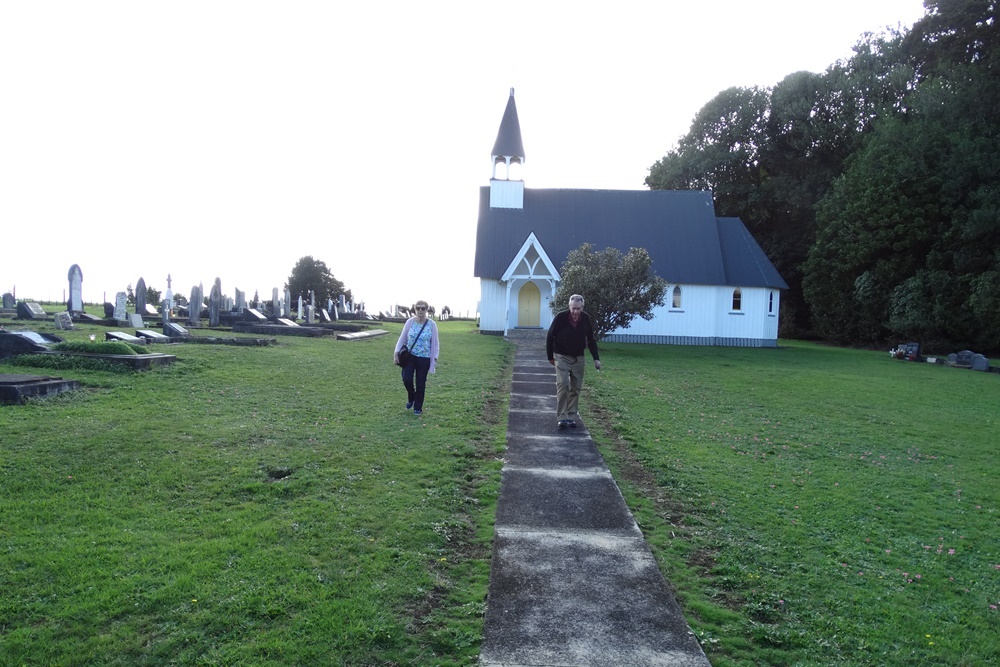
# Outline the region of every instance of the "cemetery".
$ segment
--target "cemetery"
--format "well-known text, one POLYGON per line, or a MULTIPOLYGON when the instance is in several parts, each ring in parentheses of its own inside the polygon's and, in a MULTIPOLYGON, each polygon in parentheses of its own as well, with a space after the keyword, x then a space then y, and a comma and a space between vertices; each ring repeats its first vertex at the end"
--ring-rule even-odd
MULTIPOLYGON (((217 649, 233 662, 258 663, 264 651, 291 664, 352 664, 469 664, 498 647, 484 638, 493 558, 520 532, 502 532, 513 511, 499 507, 501 480, 524 475, 523 465, 549 453, 570 466, 575 458, 550 436, 528 440, 526 450, 509 449, 508 441, 541 384, 522 379, 534 371, 515 363, 515 344, 503 337, 475 335, 476 322, 439 319, 443 354, 422 417, 404 410, 398 369, 389 362, 403 319, 309 318, 309 309, 244 305, 242 313, 213 287, 218 306, 145 316, 131 304, 87 305, 75 314, 63 304, 12 301, 0 316, 0 421, 5 447, 0 473, 9 503, 5 540, 18 568, 5 572, 12 595, 5 648, 27 665, 65 662, 71 654, 82 663, 207 662, 217 649), (22 366, 23 358, 84 360, 101 356, 172 357, 171 363, 140 368, 22 366), (136 355, 79 352, 104 345, 127 346, 136 355), (325 333, 282 334, 297 328, 325 333)), ((708 656, 752 660, 766 650, 779 663, 825 664, 864 643, 880 665, 981 654, 999 596, 991 547, 998 499, 992 487, 994 424, 988 416, 996 394, 996 374, 955 370, 993 370, 987 358, 967 350, 927 357, 916 343, 898 345, 890 357, 909 363, 886 363, 883 354, 785 340, 776 350, 750 350, 601 343, 604 373, 587 375, 584 416, 598 451, 586 454, 594 467, 604 459, 630 510, 679 596, 691 629, 708 656), (920 611, 928 599, 945 612, 929 627, 920 611), (825 646, 788 638, 827 635, 832 622, 838 635, 825 646), (825 612, 846 605, 856 611, 847 617, 825 612), (923 643, 906 635, 915 626, 923 643)), ((568 468, 547 492, 568 488, 568 468)), ((552 495, 546 513, 567 501, 552 495)))

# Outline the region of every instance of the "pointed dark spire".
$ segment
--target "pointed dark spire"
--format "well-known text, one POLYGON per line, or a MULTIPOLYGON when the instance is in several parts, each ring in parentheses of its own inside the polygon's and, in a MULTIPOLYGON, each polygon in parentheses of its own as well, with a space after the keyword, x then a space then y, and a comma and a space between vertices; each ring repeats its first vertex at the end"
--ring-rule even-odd
POLYGON ((492 154, 494 161, 498 158, 511 158, 510 162, 523 162, 525 157, 516 107, 514 97, 514 88, 510 88, 510 95, 500 126, 492 154))

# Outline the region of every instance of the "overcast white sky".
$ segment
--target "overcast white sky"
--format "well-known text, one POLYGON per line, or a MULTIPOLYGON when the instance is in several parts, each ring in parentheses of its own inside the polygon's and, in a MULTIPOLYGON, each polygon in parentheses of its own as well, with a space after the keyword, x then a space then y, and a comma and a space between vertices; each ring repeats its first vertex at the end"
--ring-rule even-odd
POLYGON ((694 114, 718 92, 731 86, 772 85, 796 70, 820 71, 848 55, 863 32, 913 24, 923 13, 921 0, 706 0, 702 2, 632 1, 360 2, 164 2, 0 2, 0 292, 16 289, 18 298, 64 300, 71 264, 82 267, 84 301, 101 302, 140 278, 163 291, 170 273, 174 291, 188 296, 193 285, 221 279, 224 292, 270 297, 272 287, 282 288, 296 261, 306 254, 323 261, 374 312, 421 298, 461 313, 475 309, 480 291, 472 274, 479 187, 490 181, 490 154, 510 89, 514 86, 526 155, 523 177, 529 187, 641 189, 649 168, 687 131, 694 114), (403 234, 412 238, 412 253, 400 249, 403 234))

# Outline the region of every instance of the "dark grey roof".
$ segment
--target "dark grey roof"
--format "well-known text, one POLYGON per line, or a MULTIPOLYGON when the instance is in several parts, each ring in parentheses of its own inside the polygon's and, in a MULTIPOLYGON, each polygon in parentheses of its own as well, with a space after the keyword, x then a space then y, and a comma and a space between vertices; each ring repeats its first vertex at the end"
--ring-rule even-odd
POLYGON ((716 218, 711 193, 699 191, 664 191, 525 189, 523 209, 490 209, 490 186, 481 187, 474 276, 484 278, 500 278, 530 233, 534 233, 556 268, 560 268, 570 251, 585 243, 591 243, 597 251, 612 246, 626 253, 632 247, 646 248, 652 258, 654 271, 670 283, 787 288, 786 284, 738 218, 716 218))
POLYGON ((517 156, 523 159, 525 155, 521 135, 518 116, 514 99, 514 91, 512 87, 504 114, 502 118, 496 141, 491 156, 517 156))

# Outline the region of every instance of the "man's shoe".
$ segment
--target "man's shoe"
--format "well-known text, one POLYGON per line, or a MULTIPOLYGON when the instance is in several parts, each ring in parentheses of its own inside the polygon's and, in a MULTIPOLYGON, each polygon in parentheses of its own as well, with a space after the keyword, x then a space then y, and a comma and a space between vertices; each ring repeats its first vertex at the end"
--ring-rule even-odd
POLYGON ((412 401, 410 401, 406 403, 406 409, 409 410, 413 408, 414 402, 412 401))
POLYGON ((567 420, 567 425, 574 428, 577 427, 577 422, 574 420, 567 420))
POLYGON ((563 429, 569 424, 568 420, 559 420, 558 423, 558 428, 563 429))
POLYGON ((415 415, 419 415, 418 416, 422 414, 422 409, 416 409, 413 411, 415 415))

